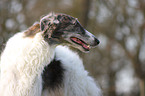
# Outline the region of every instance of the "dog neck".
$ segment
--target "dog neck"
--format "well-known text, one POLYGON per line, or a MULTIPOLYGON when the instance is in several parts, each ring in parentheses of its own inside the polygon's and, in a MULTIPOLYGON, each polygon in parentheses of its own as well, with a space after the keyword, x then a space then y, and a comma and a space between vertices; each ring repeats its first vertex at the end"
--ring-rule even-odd
MULTIPOLYGON (((1 85, 0 92, 0 96, 39 96, 41 95, 42 85, 41 75, 43 71, 45 66, 50 63, 50 62, 54 57, 54 52, 55 46, 50 46, 44 39, 41 32, 37 30, 36 29, 37 34, 29 34, 29 36, 26 36, 26 31, 19 33, 18 33, 8 40, 5 49, 2 54, 1 59, 1 82, 0 80, 1 85)), ((34 30, 30 30, 33 31, 34 33, 34 30)))

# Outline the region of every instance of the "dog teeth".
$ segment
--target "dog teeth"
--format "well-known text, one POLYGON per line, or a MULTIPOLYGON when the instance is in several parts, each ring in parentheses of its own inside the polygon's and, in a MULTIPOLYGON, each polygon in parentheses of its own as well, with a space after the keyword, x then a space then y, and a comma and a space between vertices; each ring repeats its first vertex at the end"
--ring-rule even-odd
POLYGON ((90 45, 86 46, 90 49, 90 45))

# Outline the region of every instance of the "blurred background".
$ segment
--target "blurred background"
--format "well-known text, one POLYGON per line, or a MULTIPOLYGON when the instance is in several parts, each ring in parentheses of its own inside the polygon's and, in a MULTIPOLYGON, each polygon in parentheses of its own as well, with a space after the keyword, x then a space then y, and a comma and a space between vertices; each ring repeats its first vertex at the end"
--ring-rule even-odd
POLYGON ((145 0, 0 0, 0 51, 2 51, 8 38, 12 36, 17 32, 25 30, 30 26, 36 21, 39 21, 41 17, 47 14, 52 11, 71 15, 77 18, 86 29, 94 34, 101 42, 98 47, 93 49, 87 54, 79 52, 84 62, 85 68, 89 71, 91 76, 95 77, 96 80, 100 86, 103 92, 104 96, 145 96, 145 0))

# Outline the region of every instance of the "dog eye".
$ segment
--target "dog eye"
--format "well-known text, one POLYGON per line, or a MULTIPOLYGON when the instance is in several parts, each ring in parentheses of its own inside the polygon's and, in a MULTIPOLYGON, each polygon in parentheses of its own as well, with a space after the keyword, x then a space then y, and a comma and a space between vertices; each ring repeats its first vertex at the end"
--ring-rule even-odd
POLYGON ((63 34, 63 32, 61 31, 57 31, 52 34, 54 35, 59 36, 63 34))

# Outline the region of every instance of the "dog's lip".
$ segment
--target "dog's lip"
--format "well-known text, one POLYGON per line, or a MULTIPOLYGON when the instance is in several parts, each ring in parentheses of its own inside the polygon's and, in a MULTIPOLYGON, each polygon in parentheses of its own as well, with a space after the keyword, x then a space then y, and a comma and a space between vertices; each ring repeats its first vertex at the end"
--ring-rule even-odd
POLYGON ((86 43, 86 42, 79 38, 75 37, 70 37, 70 40, 75 43, 81 46, 86 50, 84 51, 89 51, 91 49, 90 45, 86 43))

